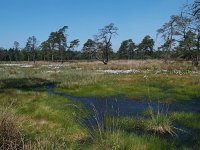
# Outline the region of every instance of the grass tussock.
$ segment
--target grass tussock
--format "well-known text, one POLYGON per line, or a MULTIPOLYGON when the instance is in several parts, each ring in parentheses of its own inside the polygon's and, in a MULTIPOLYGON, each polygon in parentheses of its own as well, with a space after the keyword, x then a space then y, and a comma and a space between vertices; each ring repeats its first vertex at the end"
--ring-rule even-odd
POLYGON ((177 136, 177 135, 174 130, 174 127, 173 127, 171 118, 166 114, 160 113, 159 111, 155 114, 152 110, 151 113, 151 119, 147 120, 147 130, 151 131, 155 134, 164 134, 162 135, 170 134, 172 136, 177 136))
POLYGON ((6 111, 7 112, 2 112, 1 110, 0 119, 0 149, 5 150, 14 150, 23 149, 24 147, 24 136, 21 131, 19 124, 19 121, 17 117, 10 113, 6 111))

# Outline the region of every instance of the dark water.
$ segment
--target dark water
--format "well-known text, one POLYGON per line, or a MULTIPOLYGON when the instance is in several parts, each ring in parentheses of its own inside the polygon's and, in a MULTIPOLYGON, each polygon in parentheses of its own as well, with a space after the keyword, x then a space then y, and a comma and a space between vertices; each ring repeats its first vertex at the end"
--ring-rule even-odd
POLYGON ((200 100, 190 100, 186 101, 170 102, 164 102, 146 101, 142 101, 134 100, 130 99, 125 96, 121 95, 110 97, 78 97, 69 95, 65 93, 63 93, 55 92, 53 86, 46 86, 46 91, 47 89, 48 94, 51 94, 65 97, 70 99, 70 100, 83 103, 87 108, 93 110, 95 106, 95 111, 102 113, 106 113, 114 115, 125 116, 133 116, 140 115, 145 111, 151 108, 154 110, 158 110, 162 112, 180 111, 189 112, 200 113, 200 100))
POLYGON ((61 93, 57 92, 54 91, 54 87, 49 85, 50 86, 46 86, 46 92, 47 90, 48 94, 62 96, 76 102, 80 102, 85 105, 86 108, 91 111, 93 115, 92 116, 85 119, 84 122, 87 126, 94 126, 98 123, 94 115, 98 118, 98 122, 102 122, 102 121, 106 115, 118 116, 121 117, 142 116, 143 116, 144 112, 148 110, 150 108, 156 111, 164 112, 165 114, 174 111, 200 113, 200 100, 176 101, 178 102, 166 102, 164 103, 152 101, 140 101, 132 100, 122 95, 115 96, 111 97, 78 97, 69 95, 65 93, 61 93))

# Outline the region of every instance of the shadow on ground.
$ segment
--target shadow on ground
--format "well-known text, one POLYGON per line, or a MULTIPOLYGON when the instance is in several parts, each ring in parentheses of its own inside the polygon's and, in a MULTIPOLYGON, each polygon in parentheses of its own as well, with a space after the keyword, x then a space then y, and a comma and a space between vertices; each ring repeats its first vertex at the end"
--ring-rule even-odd
POLYGON ((0 90, 12 89, 14 88, 26 90, 30 90, 34 88, 43 88, 47 85, 55 85, 56 83, 51 81, 39 78, 20 78, 18 79, 14 78, 10 78, 12 79, 8 79, 0 80, 0 90))

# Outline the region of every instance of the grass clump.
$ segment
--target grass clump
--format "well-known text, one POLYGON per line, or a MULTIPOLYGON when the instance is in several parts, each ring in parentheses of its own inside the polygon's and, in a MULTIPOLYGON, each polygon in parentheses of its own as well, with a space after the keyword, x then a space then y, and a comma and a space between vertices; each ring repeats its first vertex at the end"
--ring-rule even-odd
POLYGON ((153 114, 152 112, 151 119, 147 120, 146 125, 147 123, 147 130, 151 131, 155 134, 161 134, 166 135, 164 134, 169 134, 173 136, 177 135, 176 134, 174 131, 171 119, 168 115, 160 113, 159 111, 157 114, 153 114))
POLYGON ((1 111, 0 118, 0 149, 7 150, 23 149, 24 145, 24 136, 21 131, 19 124, 19 121, 17 117, 10 113, 6 111, 6 112, 1 111))
POLYGON ((149 134, 145 134, 144 130, 145 126, 144 119, 138 118, 119 117, 113 116, 110 116, 106 117, 104 122, 101 125, 101 132, 99 132, 99 129, 96 129, 95 135, 93 139, 93 142, 90 148, 90 149, 105 150, 131 150, 135 149, 142 150, 152 150, 169 149, 173 149, 175 145, 169 145, 166 139, 153 135, 149 134), (142 132, 138 132, 139 129, 142 132))
MULTIPOLYGON (((143 133, 153 135, 151 134, 156 135, 177 136, 176 132, 175 134, 175 129, 176 129, 173 125, 173 120, 169 114, 167 113, 161 112, 158 110, 157 112, 152 110, 151 107, 146 113, 145 118, 144 116, 132 117, 118 117, 114 119, 117 120, 117 124, 118 128, 122 128, 124 130, 128 132, 135 132, 140 134, 143 133)), ((111 125, 113 124, 111 119, 107 119, 107 124, 111 125)))

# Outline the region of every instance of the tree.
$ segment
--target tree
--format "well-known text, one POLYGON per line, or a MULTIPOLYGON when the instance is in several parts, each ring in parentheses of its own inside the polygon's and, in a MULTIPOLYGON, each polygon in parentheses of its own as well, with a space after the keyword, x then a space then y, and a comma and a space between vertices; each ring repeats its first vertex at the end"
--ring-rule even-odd
POLYGON ((66 54, 67 54, 67 58, 69 59, 72 54, 72 53, 79 45, 79 39, 76 39, 70 42, 69 47, 67 44, 67 36, 66 31, 68 28, 68 26, 65 26, 55 32, 51 32, 49 36, 48 40, 43 43, 42 44, 43 50, 44 48, 48 49, 48 52, 51 53, 51 60, 54 61, 54 53, 56 58, 57 57, 63 64, 66 54), (58 54, 56 51, 60 52, 59 53, 59 57, 58 54), (67 52, 66 51, 67 49, 67 52))
POLYGON ((174 41, 174 36, 177 35, 177 31, 175 29, 176 22, 179 18, 179 16, 174 15, 170 17, 170 21, 164 24, 161 28, 157 30, 157 36, 160 35, 161 35, 162 39, 163 37, 164 43, 162 47, 164 46, 166 51, 166 56, 165 54, 164 62, 167 63, 167 61, 169 58, 169 54, 170 52, 173 48, 175 40, 174 41))
POLYGON ((180 57, 183 58, 188 59, 186 60, 192 59, 192 61, 195 56, 194 54, 195 54, 196 43, 195 38, 196 34, 191 31, 188 31, 185 35, 185 36, 182 41, 179 42, 179 47, 178 45, 177 49, 179 52, 180 57))
POLYGON ((79 39, 74 39, 76 40, 71 41, 69 46, 68 49, 69 50, 73 51, 76 47, 78 47, 80 42, 79 39))
POLYGON ((80 43, 79 39, 74 39, 76 40, 71 41, 69 45, 68 47, 67 45, 67 58, 68 60, 73 59, 74 59, 74 55, 75 47, 76 49, 79 45, 79 41, 80 43))
POLYGON ((193 59, 192 62, 193 65, 198 66, 199 63, 198 62, 199 58, 198 58, 200 54, 200 0, 195 0, 195 1, 192 8, 193 16, 194 16, 193 21, 194 28, 193 29, 195 30, 193 30, 196 34, 196 42, 197 40, 196 45, 197 48, 196 55, 193 59))
POLYGON ((1 61, 5 60, 6 54, 7 52, 4 48, 0 47, 0 61, 1 61))
POLYGON ((60 31, 56 32, 55 37, 56 35, 55 40, 56 38, 56 43, 58 44, 58 48, 60 52, 60 60, 62 64, 64 60, 63 61, 63 56, 67 46, 67 35, 65 33, 68 28, 68 26, 65 26, 62 28, 58 30, 60 31))
POLYGON ((82 53, 86 56, 87 59, 92 59, 97 49, 97 45, 96 42, 91 39, 88 39, 86 43, 85 42, 82 49, 82 53))
POLYGON ((195 0, 193 4, 189 5, 187 5, 185 12, 187 13, 183 14, 187 16, 191 19, 190 27, 189 25, 189 30, 195 34, 194 40, 196 41, 196 47, 195 49, 197 50, 194 50, 192 56, 193 56, 192 59, 192 64, 196 66, 198 65, 198 58, 200 54, 200 0, 195 0))
POLYGON ((35 36, 32 36, 28 38, 26 44, 26 48, 28 55, 28 62, 30 59, 30 55, 32 55, 33 62, 35 63, 36 59, 34 58, 36 58, 36 54, 37 40, 35 36))
POLYGON ((199 19, 200 19, 200 0, 195 0, 192 6, 192 11, 193 15, 199 19))
POLYGON ((49 37, 48 40, 47 40, 50 45, 50 49, 51 53, 52 61, 54 60, 54 55, 53 53, 56 48, 59 51, 60 55, 60 60, 63 64, 64 58, 63 60, 64 56, 64 53, 67 47, 67 36, 66 31, 68 28, 68 26, 65 26, 63 27, 57 31, 55 32, 51 32, 49 37))
POLYGON ((8 50, 8 57, 10 62, 14 60, 15 59, 14 50, 15 49, 11 48, 8 50))
POLYGON ((43 59, 45 62, 46 59, 49 60, 49 55, 51 50, 49 41, 48 40, 43 42, 42 42, 40 46, 43 53, 43 59))
POLYGON ((57 40, 56 42, 56 34, 58 33, 54 32, 51 32, 47 41, 49 43, 51 56, 51 60, 54 61, 54 52, 57 40))
POLYGON ((113 36, 117 35, 118 28, 114 26, 114 24, 112 23, 108 25, 101 29, 99 29, 99 33, 95 36, 95 40, 97 45, 96 58, 101 61, 105 64, 107 64, 109 60, 109 52, 113 49, 111 48, 112 44, 111 41, 113 36))
POLYGON ((126 40, 122 42, 120 47, 117 53, 118 54, 118 58, 121 59, 133 59, 134 49, 135 51, 136 46, 134 42, 133 43, 132 39, 128 39, 130 40, 126 40))
POLYGON ((31 49, 31 42, 30 38, 28 38, 26 44, 25 49, 27 56, 27 60, 30 61, 31 49))
POLYGON ((154 43, 155 43, 153 39, 148 35, 146 36, 145 36, 141 43, 138 45, 138 51, 141 56, 142 60, 143 59, 147 56, 151 56, 153 53, 154 43))
MULTIPOLYGON (((183 12, 179 15, 176 15, 174 21, 173 28, 174 30, 173 39, 172 39, 175 46, 177 45, 179 46, 175 48, 176 52, 172 53, 173 54, 177 55, 176 57, 182 58, 186 59, 186 56, 190 56, 188 54, 188 52, 191 53, 190 44, 189 44, 191 40, 195 40, 187 37, 192 37, 190 36, 191 25, 192 19, 188 16, 183 13, 183 12), (189 45, 189 49, 188 51, 188 47, 189 45)), ((163 43, 165 44, 160 47, 163 48, 168 48, 166 47, 170 44, 168 43, 163 43)), ((187 57, 187 59, 191 58, 192 57, 187 57)))
POLYGON ((186 16, 184 16, 181 12, 181 15, 177 15, 175 20, 174 27, 174 34, 175 32, 174 36, 176 36, 180 39, 176 40, 177 41, 183 40, 186 36, 186 34, 191 28, 192 19, 190 17, 186 16))
POLYGON ((19 42, 15 41, 14 40, 14 44, 15 56, 15 60, 18 61, 19 53, 19 42))

